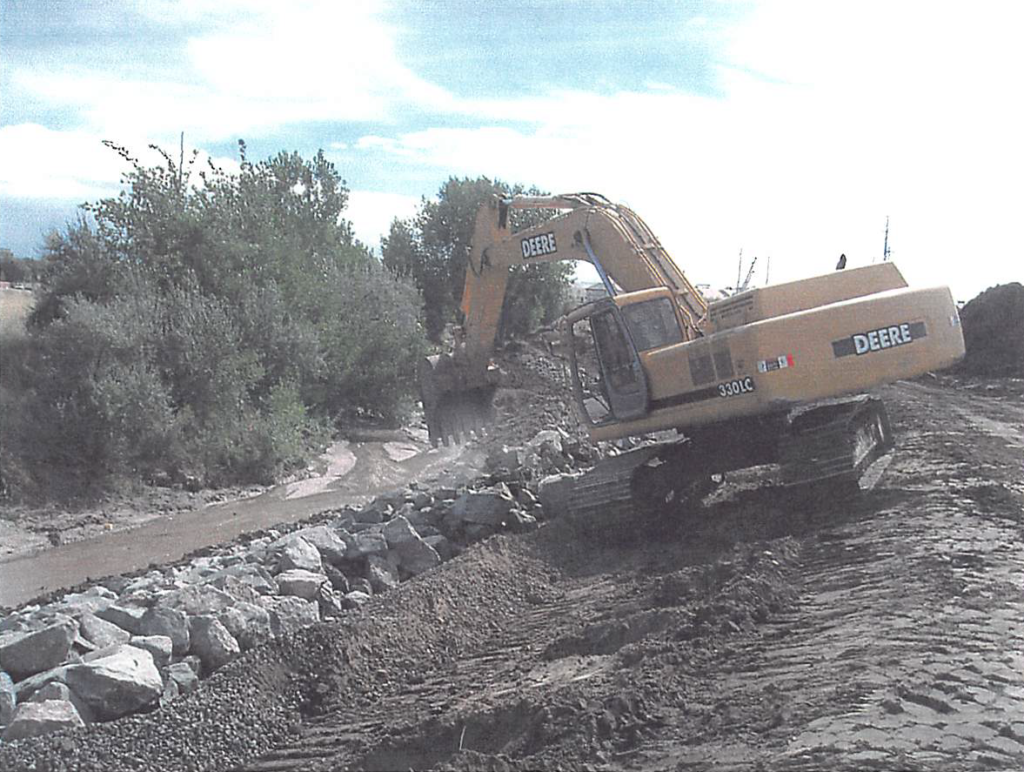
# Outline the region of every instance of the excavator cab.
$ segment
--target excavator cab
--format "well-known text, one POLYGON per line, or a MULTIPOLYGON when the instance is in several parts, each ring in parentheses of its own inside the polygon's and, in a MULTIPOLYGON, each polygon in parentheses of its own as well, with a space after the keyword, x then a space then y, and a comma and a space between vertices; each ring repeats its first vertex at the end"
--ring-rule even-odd
POLYGON ((569 357, 574 389, 581 412, 592 426, 632 420, 645 416, 650 411, 650 392, 640 353, 681 343, 684 339, 683 329, 670 291, 665 288, 656 288, 608 297, 581 307, 567 316, 564 322, 564 345, 569 357), (589 336, 579 334, 579 328, 589 326, 589 336))

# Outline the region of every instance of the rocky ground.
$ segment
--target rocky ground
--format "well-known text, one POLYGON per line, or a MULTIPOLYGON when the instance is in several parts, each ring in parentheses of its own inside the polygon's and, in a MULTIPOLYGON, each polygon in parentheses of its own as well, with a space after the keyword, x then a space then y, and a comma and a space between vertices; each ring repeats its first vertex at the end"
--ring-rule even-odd
MULTIPOLYGON (((194 664, 205 680, 180 689, 177 697, 163 692, 119 719, 0 744, 0 769, 572 769, 1012 769, 1024 766, 1024 528, 1024 409, 1019 382, 939 378, 881 388, 899 437, 896 453, 879 465, 879 481, 854 504, 823 499, 798 509, 772 485, 772 469, 757 469, 733 476, 702 504, 611 531, 561 518, 555 507, 533 502, 542 474, 585 464, 597 451, 577 441, 571 419, 556 399, 557 366, 528 348, 517 353, 516 378, 502 397, 507 434, 489 440, 493 475, 477 483, 508 504, 491 526, 466 519, 466 491, 380 502, 382 523, 354 528, 355 516, 337 512, 321 519, 349 536, 335 566, 346 578, 327 582, 341 609, 317 598, 301 600, 327 621, 275 633, 215 663, 180 645, 166 662, 147 653, 164 685, 174 664, 194 664), (382 564, 399 552, 383 530, 403 517, 421 541, 445 537, 456 555, 422 572, 398 569, 399 587, 369 587, 371 560, 350 550, 360 532, 383 535, 382 564), (547 445, 502 453, 501 444, 523 444, 550 425, 562 426, 560 453, 547 445)), ((277 533, 224 548, 231 564, 257 565, 273 577, 281 598, 281 572, 316 569, 282 567, 277 533)), ((150 606, 182 607, 166 600, 187 567, 137 577, 149 582, 150 606)), ((39 704, 67 702, 56 677, 39 704)), ((107 590, 125 604, 128 584, 107 590)), ((120 645, 148 652, 142 639, 120 645)))

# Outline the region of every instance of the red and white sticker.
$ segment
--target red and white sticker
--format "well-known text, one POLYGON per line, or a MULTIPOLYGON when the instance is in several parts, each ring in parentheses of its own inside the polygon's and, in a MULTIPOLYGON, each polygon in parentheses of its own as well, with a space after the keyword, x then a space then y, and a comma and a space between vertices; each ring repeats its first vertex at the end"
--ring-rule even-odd
POLYGON ((764 373, 772 372, 772 371, 794 367, 794 362, 792 354, 787 354, 771 359, 759 361, 757 366, 759 372, 764 373))

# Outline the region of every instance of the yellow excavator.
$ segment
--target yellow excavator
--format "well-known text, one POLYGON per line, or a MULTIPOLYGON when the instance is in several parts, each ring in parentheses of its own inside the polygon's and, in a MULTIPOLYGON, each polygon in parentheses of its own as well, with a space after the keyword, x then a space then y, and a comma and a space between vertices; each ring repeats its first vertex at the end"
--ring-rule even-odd
POLYGON ((587 261, 595 267, 608 295, 569 312, 558 322, 577 413, 595 442, 676 430, 671 440, 652 443, 609 460, 579 481, 572 506, 583 511, 613 504, 630 507, 640 494, 659 500, 686 495, 686 487, 725 472, 766 463, 780 464, 786 486, 819 482, 855 484, 871 463, 894 446, 885 406, 873 396, 840 397, 949 366, 964 356, 964 343, 957 309, 948 287, 910 288, 894 264, 885 262, 788 283, 747 290, 708 304, 636 213, 595 193, 492 198, 476 214, 462 303, 464 319, 451 352, 426 358, 418 376, 431 441, 447 444, 484 430, 493 419, 492 398, 501 378, 492 358, 510 266, 565 260, 587 261), (561 209, 556 217, 517 233, 510 231, 510 209, 561 209))

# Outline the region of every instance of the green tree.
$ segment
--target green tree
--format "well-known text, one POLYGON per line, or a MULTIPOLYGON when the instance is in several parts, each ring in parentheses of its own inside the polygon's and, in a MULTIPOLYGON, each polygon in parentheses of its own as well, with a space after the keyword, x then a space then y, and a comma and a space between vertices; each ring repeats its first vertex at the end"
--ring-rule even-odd
MULTIPOLYGON (((423 312, 428 338, 438 342, 446 324, 457 320, 476 213, 482 203, 495 193, 506 197, 519 194, 541 195, 541 190, 481 178, 451 178, 439 189, 436 200, 423 199, 417 215, 405 220, 395 219, 382 245, 384 265, 399 274, 413 278, 423 297, 423 312)), ((530 266, 516 266, 511 269, 499 334, 501 339, 529 332, 540 324, 553 320, 561 311, 563 294, 573 271, 569 263, 550 263, 530 266)), ((554 213, 549 210, 511 210, 511 228, 515 232, 550 218, 554 213)))
POLYGON ((319 152, 310 160, 289 152, 253 164, 240 142, 241 170, 235 175, 210 164, 200 169, 195 154, 183 164, 164 154, 162 164, 144 166, 121 147, 110 145, 129 165, 122 194, 87 205, 81 218, 46 240, 42 291, 32 319, 29 361, 19 363, 19 390, 3 397, 20 411, 14 433, 25 440, 4 444, 17 450, 3 455, 0 483, 26 490, 56 475, 81 491, 116 479, 191 472, 215 483, 269 481, 324 439, 324 427, 353 413, 395 416, 411 388, 416 362, 425 347, 415 285, 388 272, 355 237, 344 214, 349 192, 333 165, 319 152))

